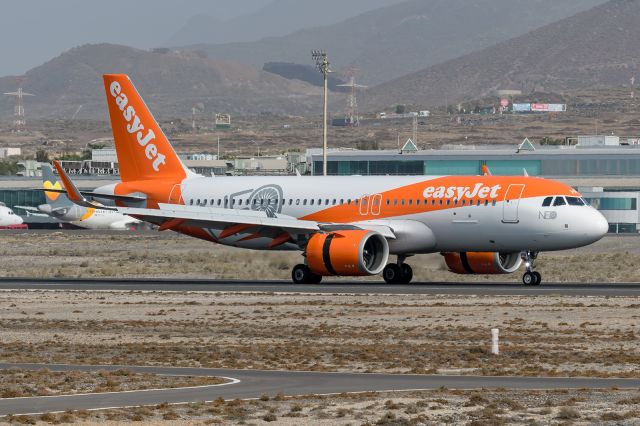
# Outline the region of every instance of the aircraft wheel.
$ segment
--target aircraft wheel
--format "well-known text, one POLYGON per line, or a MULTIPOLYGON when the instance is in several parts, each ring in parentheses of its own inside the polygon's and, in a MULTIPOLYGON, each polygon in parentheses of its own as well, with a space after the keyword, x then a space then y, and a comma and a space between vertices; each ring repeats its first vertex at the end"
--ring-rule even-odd
POLYGON ((536 285, 536 276, 531 272, 526 272, 523 276, 522 280, 525 286, 536 285))
POLYGON ((292 273, 292 279, 295 284, 308 284, 310 281, 312 273, 309 267, 302 264, 298 264, 293 268, 292 273))
POLYGON ((533 274, 535 278, 535 283, 532 285, 540 285, 542 281, 542 278, 540 273, 538 272, 533 272, 533 274))
POLYGON ((383 278, 387 284, 396 284, 400 283, 402 273, 401 267, 394 263, 386 265, 383 271, 383 278))
POLYGON ((403 263, 401 266, 401 270, 402 274, 400 282, 402 284, 408 284, 412 281, 413 277, 413 271, 410 265, 406 264, 403 263))

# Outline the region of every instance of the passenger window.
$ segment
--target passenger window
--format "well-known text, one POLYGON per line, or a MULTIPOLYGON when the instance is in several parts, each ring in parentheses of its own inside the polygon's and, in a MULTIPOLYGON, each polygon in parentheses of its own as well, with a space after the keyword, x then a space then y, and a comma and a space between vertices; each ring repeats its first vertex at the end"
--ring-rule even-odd
POLYGON ((401 201, 401 205, 404 206, 405 205, 405 201, 403 198, 401 201))
POLYGON ((553 197, 549 197, 545 198, 542 205, 543 207, 547 207, 551 206, 553 199, 553 197))
POLYGON ((450 205, 450 201, 448 198, 446 201, 446 205, 449 206, 450 205))
POLYGON ((344 203, 344 199, 340 199, 340 205, 343 205, 344 203))
POLYGON ((390 205, 390 201, 388 198, 386 201, 386 205, 389 206, 390 205))
POLYGON ((332 200, 332 205, 336 205, 337 204, 337 200, 335 199, 332 200))
POLYGON ((393 205, 396 206, 398 204, 398 200, 396 199, 394 199, 393 205))
POLYGON ((354 200, 354 203, 356 206, 359 205, 359 200, 355 199, 357 200, 354 200))
POLYGON ((325 205, 329 206, 328 205, 330 204, 330 200, 328 199, 325 200, 325 205))
POLYGON ((443 200, 441 200, 443 199, 439 200, 439 205, 442 206, 443 204, 443 200))
POLYGON ((431 201, 431 205, 434 206, 435 206, 435 200, 432 199, 431 201))
POLYGON ((492 206, 496 206, 496 200, 493 200, 492 202, 492 206))
POLYGON ((485 200, 484 202, 484 206, 488 206, 489 203, 488 200, 485 200))
POLYGON ((408 201, 408 205, 411 206, 412 205, 412 201, 414 200, 410 199, 408 201))
POLYGON ((562 206, 566 205, 566 203, 564 197, 557 197, 553 205, 556 206, 562 206))
POLYGON ((296 199, 296 205, 300 205, 300 199, 296 199))
POLYGON ((194 204, 194 200, 192 198, 190 201, 190 205, 193 205, 194 204))
POLYGON ((241 198, 238 202, 239 206, 242 206, 243 201, 241 198))
POLYGON ((307 204, 307 199, 304 199, 303 201, 303 205, 306 206, 307 204))
POLYGON ((461 205, 464 206, 466 205, 466 200, 462 200, 461 205))
POLYGON ((454 199, 454 206, 457 206, 458 204, 458 200, 456 199, 454 199))
POLYGON ((315 200, 313 199, 310 200, 310 205, 314 205, 315 200))

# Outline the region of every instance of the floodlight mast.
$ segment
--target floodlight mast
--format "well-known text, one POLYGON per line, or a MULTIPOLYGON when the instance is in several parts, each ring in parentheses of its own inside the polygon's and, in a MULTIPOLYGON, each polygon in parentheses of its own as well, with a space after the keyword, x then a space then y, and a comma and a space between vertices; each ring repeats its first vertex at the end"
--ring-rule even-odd
POLYGON ((324 84, 324 90, 323 99, 324 103, 323 116, 323 176, 327 176, 328 172, 327 153, 327 139, 328 131, 327 127, 328 103, 328 74, 331 73, 330 68, 330 64, 325 50, 317 50, 312 50, 312 57, 316 64, 316 68, 323 74, 324 84))

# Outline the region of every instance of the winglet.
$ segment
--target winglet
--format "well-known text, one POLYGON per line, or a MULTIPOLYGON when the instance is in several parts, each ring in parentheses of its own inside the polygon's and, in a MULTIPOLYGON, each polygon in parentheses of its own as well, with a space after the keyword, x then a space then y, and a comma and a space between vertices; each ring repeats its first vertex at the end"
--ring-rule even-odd
POLYGON ((54 160, 53 163, 57 171, 65 189, 68 197, 73 203, 84 207, 101 209, 114 210, 118 210, 114 208, 109 208, 89 201, 83 196, 58 162, 54 160))
POLYGON ((482 172, 483 176, 492 176, 492 175, 487 165, 482 165, 482 172))
POLYGON ((524 175, 525 177, 529 177, 529 175, 526 169, 527 168, 523 168, 524 175))

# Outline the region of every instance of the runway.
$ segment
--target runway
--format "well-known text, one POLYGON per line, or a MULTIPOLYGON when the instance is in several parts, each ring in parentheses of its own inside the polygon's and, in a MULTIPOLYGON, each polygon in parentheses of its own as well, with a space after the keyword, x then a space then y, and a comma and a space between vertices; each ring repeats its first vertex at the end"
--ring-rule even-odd
POLYGON ((547 295, 576 296, 640 296, 640 284, 635 283, 623 284, 589 283, 549 283, 534 287, 528 287, 518 283, 484 282, 480 283, 460 282, 434 283, 413 283, 409 285, 391 285, 375 282, 358 282, 348 281, 330 282, 318 285, 295 285, 288 281, 259 281, 207 280, 187 279, 183 280, 171 279, 87 279, 51 278, 45 279, 1 278, 0 283, 0 290, 22 289, 31 290, 85 290, 102 291, 109 290, 132 291, 210 292, 320 293, 331 294, 415 294, 438 295, 479 295, 483 296, 502 295, 517 295, 524 296, 547 295))
POLYGON ((119 366, 84 366, 37 364, 0 364, 0 370, 14 367, 32 370, 47 368, 52 371, 89 371, 125 368, 138 372, 166 375, 216 376, 234 379, 230 384, 188 388, 42 397, 12 398, 0 399, 0 415, 15 414, 32 414, 84 409, 98 409, 159 404, 163 402, 182 403, 216 400, 219 396, 227 400, 238 398, 243 399, 258 398, 264 394, 274 396, 281 391, 287 396, 314 394, 337 394, 345 392, 429 390, 442 388, 465 390, 487 388, 501 388, 517 390, 552 389, 601 389, 615 387, 621 389, 636 389, 640 387, 640 379, 601 379, 595 378, 525 377, 446 376, 333 373, 187 368, 119 366))

